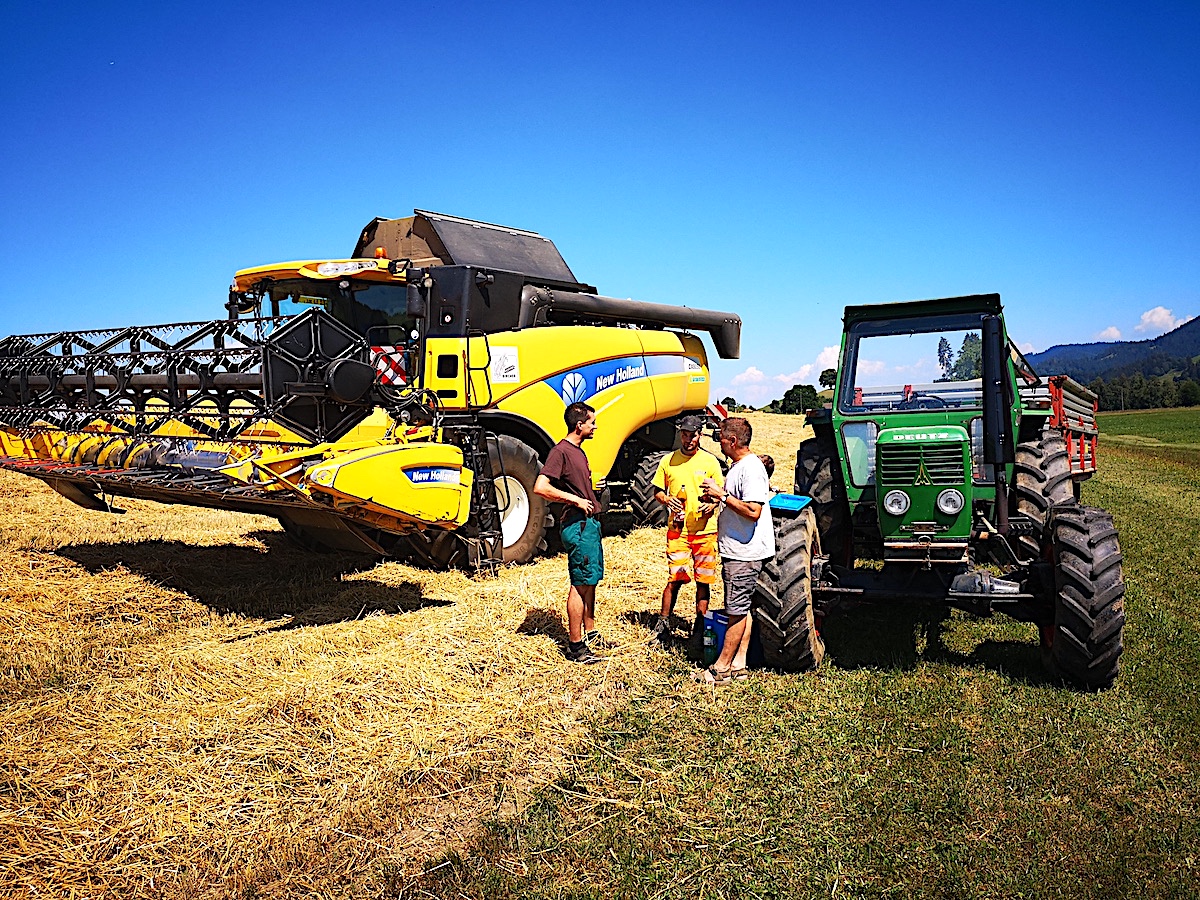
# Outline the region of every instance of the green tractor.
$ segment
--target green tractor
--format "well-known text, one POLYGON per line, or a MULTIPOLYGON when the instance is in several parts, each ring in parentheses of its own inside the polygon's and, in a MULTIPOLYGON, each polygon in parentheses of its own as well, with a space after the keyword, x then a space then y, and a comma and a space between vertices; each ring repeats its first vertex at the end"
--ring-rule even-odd
POLYGON ((778 553, 760 577, 756 618, 767 664, 795 672, 816 667, 825 653, 819 630, 823 617, 837 607, 864 601, 923 599, 986 616, 998 612, 1038 625, 1044 661, 1054 676, 1085 689, 1109 688, 1118 673, 1124 625, 1122 558, 1111 514, 1079 503, 1080 485, 1095 471, 1096 397, 1067 376, 1039 377, 1007 336, 999 294, 985 295, 847 308, 833 404, 808 414, 815 435, 801 444, 796 458, 795 495, 773 503, 778 553), (925 374, 926 383, 884 384, 897 371, 925 374))

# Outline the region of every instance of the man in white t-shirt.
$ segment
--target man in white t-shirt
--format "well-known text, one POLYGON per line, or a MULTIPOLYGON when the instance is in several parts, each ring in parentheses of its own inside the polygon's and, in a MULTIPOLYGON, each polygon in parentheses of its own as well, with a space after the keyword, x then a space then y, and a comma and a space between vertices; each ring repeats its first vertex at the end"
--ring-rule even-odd
POLYGON ((749 450, 752 433, 751 425, 745 418, 736 417, 723 420, 720 430, 721 450, 732 462, 723 487, 710 477, 704 483, 705 496, 722 504, 718 520, 718 551, 722 559, 722 570, 728 626, 720 655, 713 665, 693 674, 695 679, 707 684, 724 684, 746 677, 746 658, 752 624, 749 614, 756 583, 764 561, 775 556, 775 540, 769 504, 771 482, 761 459, 749 450))

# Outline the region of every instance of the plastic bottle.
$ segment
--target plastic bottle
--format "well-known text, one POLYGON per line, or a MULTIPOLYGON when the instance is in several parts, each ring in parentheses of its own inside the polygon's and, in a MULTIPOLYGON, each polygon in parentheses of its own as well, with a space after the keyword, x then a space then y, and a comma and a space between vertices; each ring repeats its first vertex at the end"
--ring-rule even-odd
POLYGON ((702 636, 702 651, 703 661, 705 665, 711 665, 715 663, 719 655, 719 649, 716 645, 717 635, 711 624, 706 624, 702 636))

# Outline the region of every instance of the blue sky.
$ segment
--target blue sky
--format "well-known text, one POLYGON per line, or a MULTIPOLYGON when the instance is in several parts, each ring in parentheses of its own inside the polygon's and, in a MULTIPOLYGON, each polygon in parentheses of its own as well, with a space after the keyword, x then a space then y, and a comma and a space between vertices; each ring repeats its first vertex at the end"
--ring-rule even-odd
POLYGON ((741 360, 713 362, 717 395, 762 403, 832 364, 843 305, 999 291, 1017 342, 1040 351, 1056 343, 1149 338, 1200 312, 1200 7, 1192 3, 792 3, 422 4, 210 3, 7 3, 1 13, 0 93, 7 123, 0 141, 0 255, 11 274, 0 283, 0 333, 218 318, 233 270, 277 260, 345 256, 367 220, 425 208, 535 230, 553 239, 578 277, 609 295, 737 311, 745 320, 741 360))

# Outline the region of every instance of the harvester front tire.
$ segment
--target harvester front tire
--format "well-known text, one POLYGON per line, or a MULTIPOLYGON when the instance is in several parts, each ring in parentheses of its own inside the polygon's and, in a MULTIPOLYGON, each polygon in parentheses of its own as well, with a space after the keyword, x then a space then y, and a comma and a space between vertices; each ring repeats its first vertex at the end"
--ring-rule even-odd
MULTIPOLYGON (((1014 487, 1017 511, 1043 526, 1050 507, 1075 498, 1065 441, 1057 432, 1045 431, 1036 440, 1020 442, 1016 447, 1014 473, 1014 487)), ((1018 547, 1028 559, 1038 558, 1041 544, 1035 535, 1023 535, 1018 538, 1018 547)))
POLYGON ((765 665, 791 672, 811 671, 824 659, 825 645, 816 628, 812 589, 812 561, 820 552, 817 519, 810 505, 794 517, 779 516, 774 519, 776 555, 765 562, 759 577, 755 597, 755 627, 759 633, 765 665))
POLYGON ((490 448, 491 476, 495 485, 504 541, 503 562, 518 564, 529 562, 547 549, 547 531, 552 520, 548 502, 532 491, 542 464, 536 452, 527 444, 517 438, 501 434, 490 448))
POLYGON ((848 539, 848 507, 835 446, 831 435, 818 433, 818 437, 802 442, 797 454, 794 493, 812 497, 816 523, 823 549, 834 560, 841 559, 848 539))
POLYGON ((658 450, 646 453, 638 463, 630 483, 630 503, 634 527, 647 527, 661 528, 666 526, 668 518, 668 509, 655 498, 656 490, 652 482, 661 461, 670 451, 658 450))
POLYGON ((1054 567, 1053 625, 1042 628, 1043 657, 1053 675, 1086 690, 1100 690, 1110 687, 1117 676, 1123 648, 1124 605, 1125 587, 1118 536, 1110 514, 1100 509, 1072 504, 1054 508, 1050 518, 1050 550, 1054 567))

